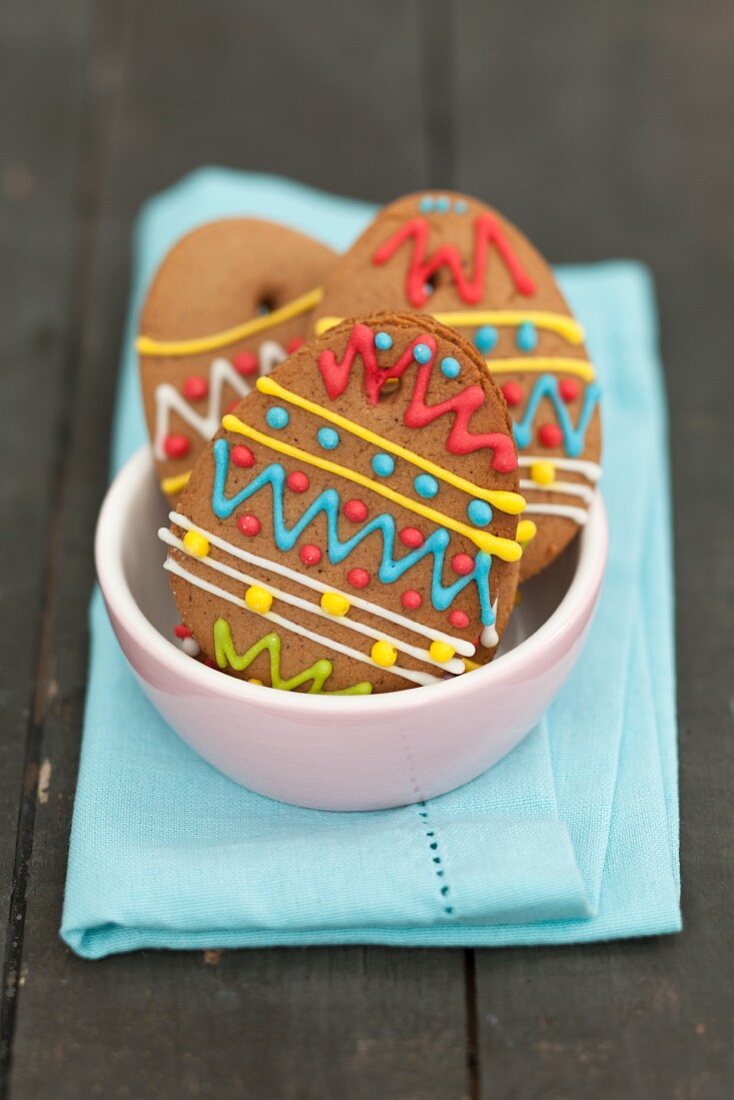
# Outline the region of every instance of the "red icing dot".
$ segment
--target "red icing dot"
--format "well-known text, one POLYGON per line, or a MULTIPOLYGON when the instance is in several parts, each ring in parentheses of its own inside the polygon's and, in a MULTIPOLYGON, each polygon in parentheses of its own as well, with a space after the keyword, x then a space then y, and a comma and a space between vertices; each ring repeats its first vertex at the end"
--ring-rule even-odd
POLYGON ((212 658, 208 657, 208 656, 204 658, 204 663, 207 667, 212 668, 216 668, 218 667, 212 658))
POLYGON ((318 564, 321 560, 322 556, 322 552, 320 548, 313 544, 305 544, 299 551, 299 558, 304 564, 309 566, 318 564))
POLYGON ((356 523, 362 522, 366 519, 368 512, 367 506, 361 501, 357 499, 351 499, 346 502, 344 506, 344 513, 346 518, 350 521, 356 523))
POLYGON ((470 555, 464 553, 460 553, 453 556, 451 563, 452 567, 457 574, 462 575, 468 575, 474 570, 474 561, 470 555))
POLYGON ((229 414, 233 413, 241 402, 241 398, 237 398, 231 402, 228 406, 225 411, 228 415, 229 414))
POLYGON ((559 392, 564 402, 569 403, 574 401, 578 396, 580 389, 579 383, 573 379, 563 379, 559 385, 559 392))
POLYGON ((191 376, 185 380, 183 387, 183 396, 188 400, 199 400, 204 398, 208 395, 209 389, 209 385, 207 379, 201 376, 191 376))
POLYGON ((261 524, 258 518, 254 514, 246 513, 238 518, 237 525, 242 534, 250 537, 258 535, 261 529, 261 524))
POLYGON ((399 532, 399 539, 406 547, 413 548, 420 547, 424 542, 424 536, 417 528, 411 527, 407 527, 399 532))
POLYGON ((189 439, 185 435, 179 434, 171 434, 165 438, 163 446, 166 455, 171 459, 182 458, 189 452, 191 444, 189 439))
POLYGON ((185 624, 181 623, 174 628, 174 634, 177 638, 182 639, 192 636, 192 632, 185 624))
POLYGON ((297 493, 305 492, 309 487, 310 481, 307 475, 301 471, 295 471, 288 475, 286 482, 288 488, 297 493))
POLYGON ((547 448, 556 448, 560 446, 563 440, 563 434, 561 429, 557 424, 548 423, 539 428, 538 435, 540 443, 547 448))
POLYGON ((354 587, 360 589, 366 587, 370 581, 370 575, 364 568, 352 568, 347 574, 347 581, 354 587))
POLYGON ((523 388, 520 383, 514 381, 510 381, 505 383, 501 386, 501 390, 506 402, 509 407, 514 407, 520 404, 523 396, 523 388))
POLYGON ((258 369, 259 363, 258 358, 252 351, 242 351, 235 355, 233 361, 233 365, 236 371, 243 375, 249 375, 255 373, 258 369))
POLYGON ((401 597, 401 602, 403 607, 409 610, 416 610, 420 608, 423 602, 423 599, 419 592, 411 589, 404 592, 401 597))
POLYGON ((463 611, 457 609, 450 612, 448 618, 451 625, 458 629, 465 629, 469 624, 469 616, 463 611))
POLYGON ((286 350, 288 354, 292 354, 305 343, 304 339, 300 337, 295 337, 289 341, 286 346, 286 350))
POLYGON ((231 460, 237 466, 244 468, 250 468, 255 465, 255 457, 250 448, 244 445, 235 445, 231 451, 231 460))

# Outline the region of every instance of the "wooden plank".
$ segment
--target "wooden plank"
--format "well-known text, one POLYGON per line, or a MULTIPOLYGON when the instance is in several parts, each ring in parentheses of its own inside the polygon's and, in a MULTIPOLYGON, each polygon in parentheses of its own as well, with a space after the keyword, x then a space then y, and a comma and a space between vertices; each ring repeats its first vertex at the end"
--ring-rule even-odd
POLYGON ((40 718, 55 681, 45 617, 55 535, 52 503, 60 481, 60 450, 64 444, 70 402, 65 393, 73 350, 68 318, 74 307, 73 272, 77 215, 76 149, 81 123, 81 83, 76 74, 85 39, 87 3, 38 3, 30 21, 26 4, 9 0, 0 7, 0 245, 0 300, 3 306, 0 333, 0 407, 3 413, 0 441, 0 506, 5 522, 0 608, 3 627, 0 636, 0 957, 3 961, 2 998, 0 1002, 0 1094, 2 1090, 15 1009, 27 872, 31 846, 39 760, 40 718))
POLYGON ((612 5, 548 5, 536 2, 516 6, 463 4, 458 32, 457 152, 461 187, 484 195, 515 217, 555 261, 634 256, 651 263, 658 286, 671 416, 677 572, 684 932, 677 938, 575 948, 476 954, 477 1020, 482 1095, 496 1097, 724 1097, 734 1088, 730 1037, 734 1020, 734 992, 722 965, 734 951, 731 866, 721 858, 733 825, 730 793, 734 785, 730 705, 734 514, 730 506, 734 380, 729 361, 734 335, 730 298, 734 227, 730 218, 731 151, 723 137, 734 129, 734 77, 730 62, 734 14, 722 0, 709 7, 704 18, 680 0, 662 8, 625 1, 612 5))
POLYGON ((125 64, 118 95, 114 87, 96 103, 91 148, 84 152, 104 181, 84 302, 83 336, 59 532, 58 584, 51 595, 52 648, 57 660, 58 702, 44 717, 42 753, 52 771, 45 802, 38 806, 25 931, 22 984, 13 1050, 12 1093, 19 1097, 135 1096, 244 1095, 253 1098, 329 1096, 459 1098, 468 1094, 463 953, 367 949, 246 951, 215 956, 199 953, 146 953, 89 964, 74 958, 57 939, 86 671, 86 645, 82 629, 92 577, 90 547, 94 521, 105 483, 105 455, 127 285, 126 260, 133 215, 142 198, 203 161, 269 168, 353 194, 376 198, 420 184, 425 149, 418 124, 420 67, 412 4, 390 5, 391 35, 354 5, 336 22, 327 0, 297 10, 285 26, 266 5, 186 2, 136 5, 125 33, 103 14, 91 70, 115 73, 123 42, 125 64), (314 102, 313 120, 325 138, 304 137, 302 102, 314 102), (366 147, 350 142, 355 156, 346 156, 339 135, 365 132, 366 147), (367 56, 370 81, 354 81, 350 70, 367 56), (388 108, 400 90, 406 91, 405 115, 388 108), (278 66, 263 43, 279 42, 278 66))

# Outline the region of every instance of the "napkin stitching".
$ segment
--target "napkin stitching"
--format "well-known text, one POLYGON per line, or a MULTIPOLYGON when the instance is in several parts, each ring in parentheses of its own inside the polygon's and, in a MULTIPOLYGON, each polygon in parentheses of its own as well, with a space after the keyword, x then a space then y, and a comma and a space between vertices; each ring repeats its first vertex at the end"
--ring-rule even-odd
MULTIPOLYGON (((421 820, 421 825, 425 832, 425 837, 429 842, 428 846, 435 876, 440 880, 445 879, 445 871, 435 828, 429 818, 426 797, 419 784, 416 776, 413 755, 408 741, 405 732, 401 729, 400 736, 405 758, 411 790, 417 799, 418 816, 421 820)), ((448 882, 439 882, 439 891, 443 912, 450 917, 454 917, 455 907, 447 902, 451 892, 448 882)))

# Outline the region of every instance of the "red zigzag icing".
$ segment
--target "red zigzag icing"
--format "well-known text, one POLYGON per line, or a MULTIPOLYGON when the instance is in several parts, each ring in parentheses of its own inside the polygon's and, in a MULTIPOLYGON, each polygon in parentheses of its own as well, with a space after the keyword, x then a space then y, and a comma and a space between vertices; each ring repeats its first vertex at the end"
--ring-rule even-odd
POLYGON ((373 262, 379 265, 387 262, 407 239, 414 238, 413 252, 406 278, 406 293, 409 301, 416 308, 422 307, 428 299, 425 286, 438 269, 445 265, 452 273, 458 292, 465 303, 475 305, 481 301, 483 295, 489 246, 494 245, 502 258, 518 292, 526 296, 535 293, 535 283, 525 271, 508 243, 499 223, 490 213, 484 213, 475 219, 474 271, 470 280, 464 273, 461 255, 454 244, 444 244, 431 255, 426 255, 431 226, 427 219, 417 217, 407 222, 374 253, 373 262))
POLYGON ((475 434, 470 431, 469 423, 475 411, 483 405, 486 399, 485 391, 480 384, 469 385, 460 393, 437 404, 428 406, 425 399, 435 360, 436 342, 433 336, 426 333, 417 337, 394 365, 388 368, 381 368, 377 362, 373 332, 366 324, 356 323, 353 328, 342 360, 338 362, 332 349, 322 352, 318 360, 318 365, 329 399, 334 400, 347 389, 354 360, 359 356, 363 362, 365 394, 371 405, 377 404, 382 387, 388 380, 399 378, 411 365, 417 368, 414 389, 403 419, 408 428, 422 428, 444 415, 453 414, 453 421, 446 443, 447 450, 454 454, 469 454, 483 448, 494 450, 491 468, 499 472, 510 472, 518 466, 514 444, 509 435, 498 432, 475 434), (413 353, 416 344, 425 344, 431 351, 431 358, 425 363, 417 363, 413 353))

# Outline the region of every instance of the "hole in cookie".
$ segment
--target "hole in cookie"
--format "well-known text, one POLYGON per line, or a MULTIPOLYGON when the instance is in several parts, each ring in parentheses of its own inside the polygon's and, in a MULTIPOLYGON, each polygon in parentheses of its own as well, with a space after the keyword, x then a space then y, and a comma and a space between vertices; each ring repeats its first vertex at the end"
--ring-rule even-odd
POLYGON ((265 295, 257 302, 255 310, 256 315, 261 316, 267 315, 273 312, 277 307, 274 297, 265 295))
POLYGON ((429 298, 435 291, 438 284, 436 275, 435 274, 428 277, 425 282, 423 287, 425 295, 429 298))

